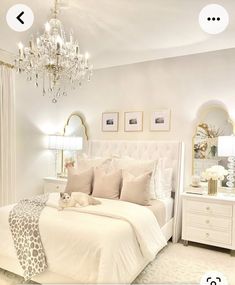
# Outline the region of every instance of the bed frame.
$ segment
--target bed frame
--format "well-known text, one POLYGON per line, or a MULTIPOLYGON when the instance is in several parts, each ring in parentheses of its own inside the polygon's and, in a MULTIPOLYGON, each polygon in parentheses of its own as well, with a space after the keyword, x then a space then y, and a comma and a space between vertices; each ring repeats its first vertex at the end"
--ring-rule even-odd
MULTIPOLYGON (((174 217, 166 224, 161 229, 167 240, 171 238, 174 243, 178 241, 181 235, 181 200, 180 195, 183 190, 183 177, 184 155, 184 144, 180 142, 168 141, 115 141, 93 140, 88 142, 88 154, 92 157, 107 157, 115 155, 122 157, 128 156, 137 159, 141 159, 145 160, 150 159, 158 159, 165 156, 168 160, 168 165, 173 167, 173 195, 175 199, 174 208, 174 217)), ((32 280, 41 283, 54 283, 56 282, 69 284, 70 283, 74 284, 76 280, 68 280, 67 277, 47 271, 39 276, 32 278, 32 280)), ((16 274, 21 274, 22 270, 18 263, 10 258, 0 255, 0 267, 16 274)), ((138 273, 136 276, 147 266, 147 262, 138 273)))
POLYGON ((173 167, 173 196, 175 201, 174 204, 174 215, 172 219, 166 224, 162 228, 162 232, 168 241, 171 237, 173 243, 177 243, 181 236, 182 221, 181 202, 181 197, 180 195, 183 191, 184 163, 184 145, 182 142, 168 141, 145 141, 103 140, 91 140, 88 144, 88 155, 91 157, 109 157, 113 156, 124 157, 130 157, 135 159, 146 160, 156 160, 160 158, 167 157, 167 166, 173 167))

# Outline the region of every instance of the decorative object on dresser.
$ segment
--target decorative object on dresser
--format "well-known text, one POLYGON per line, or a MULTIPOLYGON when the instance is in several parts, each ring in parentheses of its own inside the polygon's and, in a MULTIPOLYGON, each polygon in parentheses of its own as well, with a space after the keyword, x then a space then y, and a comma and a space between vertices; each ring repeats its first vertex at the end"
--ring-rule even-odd
POLYGON ((170 130, 171 112, 169 109, 161 110, 159 110, 154 112, 151 114, 150 125, 150 130, 153 131, 168 131, 170 130))
POLYGON ((125 112, 125 128, 124 128, 126 132, 132 132, 139 131, 143 131, 143 112, 125 112))
POLYGON ((202 173, 202 178, 207 181, 208 181, 208 195, 217 195, 218 181, 223 181, 228 172, 223 166, 217 165, 215 165, 210 168, 206 169, 206 171, 202 173))
POLYGON ((228 165, 228 169, 227 184, 226 182, 227 187, 231 190, 234 186, 235 178, 235 136, 233 135, 229 136, 220 136, 218 139, 218 156, 223 157, 228 157, 228 162, 227 167, 228 165))
POLYGON ((201 195, 182 193, 183 208, 182 231, 182 237, 185 245, 188 245, 188 241, 196 242, 210 245, 230 249, 233 254, 234 253, 235 247, 235 195, 227 195, 223 193, 219 193, 217 196, 201 195))
POLYGON ((102 114, 102 131, 105 132, 116 132, 118 131, 119 121, 119 113, 117 112, 106 112, 102 114))
POLYGON ((191 182, 191 186, 194 187, 200 187, 200 184, 201 180, 200 176, 196 175, 192 175, 191 182))
POLYGON ((45 23, 45 30, 42 35, 30 38, 29 47, 24 47, 21 41, 18 45, 19 51, 19 55, 15 62, 15 64, 19 73, 25 72, 28 80, 35 80, 35 86, 38 87, 41 80, 42 80, 42 89, 43 95, 47 94, 52 98, 52 102, 55 104, 60 96, 67 96, 67 88, 72 89, 81 85, 83 80, 87 77, 88 81, 89 81, 93 71, 93 66, 89 64, 89 55, 87 52, 85 55, 81 54, 79 45, 77 40, 74 39, 72 30, 67 38, 67 42, 65 32, 61 22, 58 18, 60 8, 60 4, 58 0, 55 0, 55 4, 53 10, 53 15, 49 22, 45 23))

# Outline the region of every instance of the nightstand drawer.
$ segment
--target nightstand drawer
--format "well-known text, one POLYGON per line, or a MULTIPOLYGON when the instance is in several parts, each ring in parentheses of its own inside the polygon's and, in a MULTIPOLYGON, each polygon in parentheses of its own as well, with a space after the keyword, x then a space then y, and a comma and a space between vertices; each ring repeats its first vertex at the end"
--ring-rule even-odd
POLYGON ((192 227, 187 227, 186 231, 187 233, 187 239, 192 241, 204 243, 211 243, 209 242, 223 244, 227 245, 231 245, 231 233, 216 231, 209 230, 205 229, 200 229, 192 227))
POLYGON ((202 228, 206 229, 213 230, 221 231, 231 233, 232 223, 232 219, 230 218, 223 218, 210 216, 206 215, 194 214, 188 213, 186 216, 186 226, 189 226, 197 228, 202 228))
POLYGON ((232 217, 232 205, 226 205, 214 203, 210 202, 210 203, 205 202, 201 202, 197 201, 186 200, 185 203, 185 208, 188 213, 196 213, 203 214, 214 215, 224 217, 232 217))
POLYGON ((46 182, 44 185, 44 193, 57 192, 64 192, 66 185, 67 184, 57 183, 46 182))

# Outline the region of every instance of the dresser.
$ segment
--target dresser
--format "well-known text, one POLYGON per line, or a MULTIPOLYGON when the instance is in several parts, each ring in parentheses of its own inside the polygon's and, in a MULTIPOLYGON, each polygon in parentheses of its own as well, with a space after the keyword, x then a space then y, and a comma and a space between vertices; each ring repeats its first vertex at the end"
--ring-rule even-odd
POLYGON ((44 180, 44 193, 59 192, 64 192, 67 183, 67 179, 65 178, 47 177, 45 177, 44 180))
POLYGON ((216 196, 210 196, 206 194, 201 195, 188 193, 182 193, 182 203, 183 207, 182 212, 182 237, 185 245, 188 245, 188 241, 191 241, 215 246, 230 249, 232 254, 234 254, 235 246, 235 194, 218 193, 216 196))

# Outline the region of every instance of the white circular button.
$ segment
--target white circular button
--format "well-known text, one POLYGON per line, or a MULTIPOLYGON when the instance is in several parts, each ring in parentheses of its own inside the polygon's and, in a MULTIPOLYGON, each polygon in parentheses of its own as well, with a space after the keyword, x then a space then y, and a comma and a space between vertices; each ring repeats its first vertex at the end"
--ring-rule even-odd
POLYGON ((29 29, 32 25, 34 21, 34 15, 31 9, 26 5, 22 4, 18 4, 16 5, 15 5, 10 8, 9 9, 6 16, 6 20, 9 27, 15 31, 19 32, 23 32, 29 29))
POLYGON ((227 27, 229 23, 229 15, 225 8, 217 4, 211 4, 206 6, 201 10, 201 11, 199 15, 199 22, 201 29, 205 32, 209 34, 218 34, 224 31, 227 27))
POLYGON ((228 285, 228 283, 227 279, 221 272, 213 271, 212 272, 208 272, 204 274, 202 278, 201 277, 200 285, 228 285))

